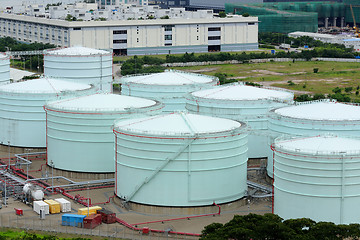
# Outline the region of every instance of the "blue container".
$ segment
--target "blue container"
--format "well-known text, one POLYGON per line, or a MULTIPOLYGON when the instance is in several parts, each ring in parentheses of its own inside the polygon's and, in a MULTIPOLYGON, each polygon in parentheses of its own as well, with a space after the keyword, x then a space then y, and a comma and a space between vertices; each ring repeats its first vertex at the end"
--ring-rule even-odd
POLYGON ((83 219, 87 216, 86 215, 68 214, 63 214, 62 217, 62 225, 65 226, 82 227, 83 223, 83 219))
POLYGON ((271 54, 275 54, 277 52, 275 50, 271 50, 271 54))

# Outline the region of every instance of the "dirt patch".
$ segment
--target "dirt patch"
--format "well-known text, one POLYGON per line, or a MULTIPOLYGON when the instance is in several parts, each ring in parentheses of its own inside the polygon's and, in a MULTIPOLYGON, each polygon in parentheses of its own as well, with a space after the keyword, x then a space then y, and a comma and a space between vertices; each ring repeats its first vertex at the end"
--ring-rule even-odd
POLYGON ((251 72, 256 72, 268 75, 273 75, 282 76, 286 74, 271 71, 267 70, 251 70, 251 72))
POLYGON ((204 72, 208 72, 215 71, 219 69, 219 67, 214 67, 212 68, 205 68, 193 70, 187 70, 188 72, 199 73, 204 72))

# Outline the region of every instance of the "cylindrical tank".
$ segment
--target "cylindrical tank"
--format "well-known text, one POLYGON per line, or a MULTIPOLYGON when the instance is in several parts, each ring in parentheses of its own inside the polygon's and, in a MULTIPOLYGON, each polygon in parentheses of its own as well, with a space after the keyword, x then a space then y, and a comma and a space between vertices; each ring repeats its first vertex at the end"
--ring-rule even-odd
POLYGON ((26 183, 23 188, 23 193, 24 191, 25 195, 31 196, 34 201, 36 201, 43 200, 44 196, 44 194, 42 190, 38 189, 30 183, 26 183))
POLYGON ((163 111, 168 112, 185 110, 185 96, 187 93, 214 86, 219 84, 218 78, 210 76, 172 70, 166 70, 165 72, 153 74, 133 75, 124 77, 121 79, 122 87, 121 93, 125 95, 155 99, 163 102, 165 106, 163 111))
MULTIPOLYGON (((269 116, 268 127, 270 131, 269 146, 271 145, 276 137, 284 135, 303 136, 312 136, 325 133, 332 133, 341 135, 360 136, 360 106, 341 103, 329 100, 320 100, 301 103, 293 106, 285 107, 271 110, 269 116)), ((268 157, 267 171, 269 176, 272 177, 272 154, 270 149, 268 157)))
POLYGON ((5 84, 6 84, 10 83, 10 60, 9 56, 4 53, 0 53, 0 85, 5 84))
POLYGON ((13 146, 20 147, 42 148, 46 147, 45 119, 45 112, 43 107, 47 101, 76 96, 83 94, 89 94, 95 91, 91 85, 86 84, 72 83, 58 79, 48 78, 40 78, 27 81, 8 84, 0 86, 0 143, 13 146))
POLYGON ((360 199, 360 140, 351 138, 340 137, 328 135, 321 136, 294 138, 280 138, 276 139, 272 147, 274 151, 274 213, 285 219, 306 218, 310 218, 316 221, 322 221, 333 222, 336 224, 342 224, 359 223, 360 209, 356 207, 360 199))
POLYGON ((117 121, 114 126, 115 140, 116 183, 115 192, 118 197, 130 202, 149 205, 185 207, 210 205, 214 202, 223 203, 234 201, 245 196, 247 189, 247 139, 246 124, 232 120, 192 114, 181 112, 175 112, 154 116, 127 120, 117 121))
POLYGON ((282 89, 246 86, 240 83, 239 83, 220 86, 212 89, 201 90, 192 93, 187 96, 186 108, 189 112, 202 114, 210 116, 221 117, 235 120, 239 120, 247 123, 251 129, 249 133, 248 156, 250 158, 267 157, 268 153, 268 145, 266 132, 267 130, 267 116, 270 110, 274 108, 288 105, 293 103, 294 93, 282 89))
POLYGON ((73 82, 92 84, 99 90, 106 92, 112 92, 112 53, 107 51, 81 47, 72 47, 68 48, 64 48, 56 50, 49 50, 44 55, 44 72, 45 76, 60 77, 73 82))
POLYGON ((133 97, 111 94, 98 93, 96 94, 58 101, 48 103, 45 107, 47 115, 47 154, 48 164, 52 164, 56 169, 86 173, 114 173, 114 138, 112 130, 112 125, 116 119, 128 118, 138 114, 155 114, 160 112, 163 106, 157 101, 133 97))

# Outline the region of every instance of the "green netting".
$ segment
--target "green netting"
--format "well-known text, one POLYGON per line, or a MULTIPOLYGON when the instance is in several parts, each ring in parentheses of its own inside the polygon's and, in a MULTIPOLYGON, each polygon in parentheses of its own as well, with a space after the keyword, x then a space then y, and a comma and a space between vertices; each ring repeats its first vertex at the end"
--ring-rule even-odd
MULTIPOLYGON (((336 17, 338 18, 345 17, 346 13, 346 6, 342 3, 328 2, 330 3, 318 2, 281 2, 277 3, 249 4, 225 4, 225 11, 228 13, 242 14, 247 12, 251 15, 258 16, 260 21, 259 26, 259 32, 274 32, 287 33, 296 31, 317 32, 318 28, 318 18, 332 18, 336 17)), ((359 2, 359 0, 353 0, 359 2)))
POLYGON ((353 20, 350 8, 350 3, 352 6, 356 22, 359 27, 360 21, 360 1, 358 0, 343 0, 344 4, 346 4, 346 14, 345 21, 349 23, 353 23, 353 20))

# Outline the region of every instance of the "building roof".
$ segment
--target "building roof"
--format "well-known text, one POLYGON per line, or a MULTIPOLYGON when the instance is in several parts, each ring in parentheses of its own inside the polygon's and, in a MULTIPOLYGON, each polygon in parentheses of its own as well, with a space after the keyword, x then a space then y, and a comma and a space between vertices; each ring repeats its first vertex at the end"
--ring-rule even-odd
POLYGON ((0 13, 0 18, 3 18, 11 20, 16 20, 30 22, 37 24, 41 24, 57 26, 65 27, 69 28, 80 27, 108 27, 129 26, 160 25, 183 24, 191 24, 195 23, 202 24, 208 24, 241 22, 245 23, 250 22, 258 22, 258 17, 248 17, 226 18, 216 18, 180 19, 176 18, 172 19, 153 19, 145 20, 121 20, 99 21, 68 21, 56 19, 49 19, 30 16, 10 14, 4 13, 0 13))
POLYGON ((91 85, 80 83, 71 82, 59 79, 57 79, 46 77, 42 78, 13 83, 2 85, 0 87, 0 92, 24 93, 33 93, 56 94, 65 91, 76 91, 90 89, 91 85))
POLYGON ((316 120, 332 121, 333 120, 337 121, 342 120, 346 121, 347 120, 360 120, 360 106, 357 106, 340 103, 338 102, 325 101, 321 102, 314 102, 307 104, 301 104, 299 105, 280 108, 275 110, 276 114, 289 117, 301 119, 316 120))
POLYGON ((89 48, 85 47, 77 46, 75 47, 64 48, 53 50, 47 51, 46 55, 53 55, 72 56, 76 56, 95 55, 100 55, 111 54, 111 53, 107 51, 89 48))
POLYGON ((71 111, 90 112, 127 112, 136 109, 151 107, 156 105, 158 103, 156 101, 135 97, 114 94, 106 93, 98 93, 95 94, 56 101, 48 103, 46 106, 49 109, 54 109, 71 111))
POLYGON ((240 84, 235 84, 237 85, 232 84, 227 86, 217 87, 216 88, 197 91, 192 93, 193 96, 203 98, 209 99, 230 100, 254 100, 273 99, 288 100, 292 100, 294 95, 293 93, 286 91, 277 90, 248 86, 240 84))
POLYGON ((343 155, 360 154, 360 140, 358 139, 340 137, 328 135, 329 136, 323 135, 324 136, 319 136, 303 138, 296 138, 289 140, 285 140, 275 141, 275 148, 290 151, 303 153, 323 155, 343 155))
POLYGON ((239 128, 243 125, 239 122, 231 120, 200 115, 193 114, 182 112, 175 112, 172 113, 148 117, 118 121, 114 126, 115 130, 120 131, 124 131, 142 134, 153 134, 159 136, 193 136, 199 134, 204 134, 226 132, 239 128))
POLYGON ((121 78, 121 81, 126 84, 127 83, 132 83, 148 85, 185 85, 204 84, 214 82, 216 82, 216 78, 210 76, 190 73, 178 71, 171 70, 167 70, 167 71, 160 73, 140 75, 135 75, 121 78))

